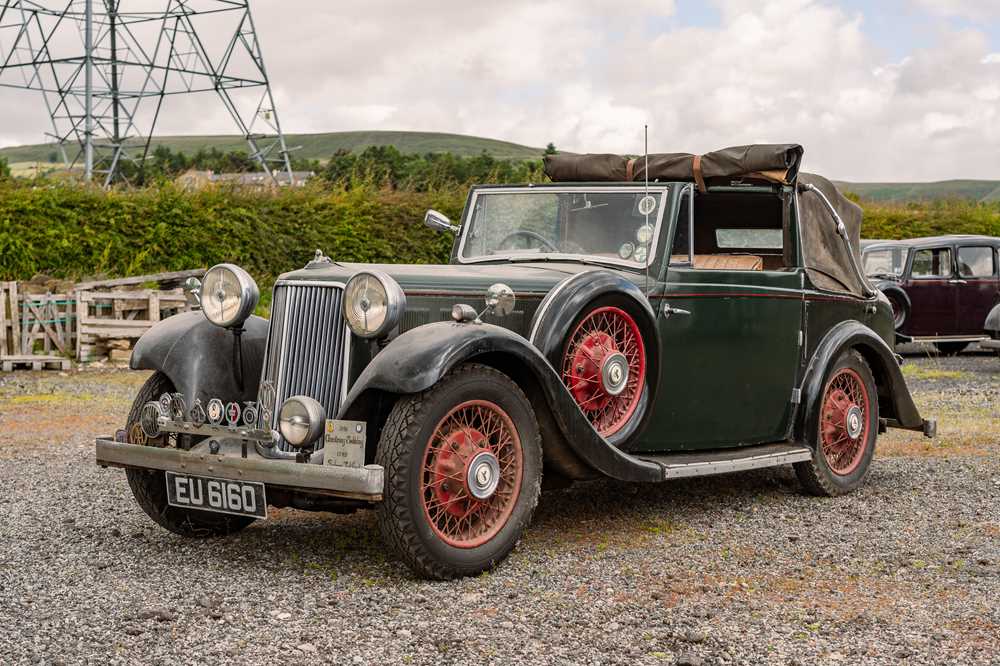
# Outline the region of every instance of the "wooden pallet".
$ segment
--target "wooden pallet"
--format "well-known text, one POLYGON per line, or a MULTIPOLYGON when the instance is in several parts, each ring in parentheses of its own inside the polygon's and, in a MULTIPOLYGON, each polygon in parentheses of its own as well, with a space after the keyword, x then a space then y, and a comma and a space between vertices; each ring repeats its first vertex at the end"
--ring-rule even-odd
POLYGON ((111 350, 110 341, 128 340, 133 342, 161 319, 190 309, 182 289, 166 290, 154 290, 146 289, 126 291, 76 291, 77 322, 76 354, 79 361, 89 361, 106 357, 111 350))
POLYGON ((4 372, 11 372, 16 368, 23 368, 30 367, 31 370, 39 371, 44 369, 69 370, 71 366, 71 361, 67 358, 56 356, 30 355, 26 356, 0 356, 0 369, 4 372))
POLYGON ((21 351, 20 342, 21 332, 18 290, 16 282, 0 282, 0 356, 7 355, 19 355, 21 351))

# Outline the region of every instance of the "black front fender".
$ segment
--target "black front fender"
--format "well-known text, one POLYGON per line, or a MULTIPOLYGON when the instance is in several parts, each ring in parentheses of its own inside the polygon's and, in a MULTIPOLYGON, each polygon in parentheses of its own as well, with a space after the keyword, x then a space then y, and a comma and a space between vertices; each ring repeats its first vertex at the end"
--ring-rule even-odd
POLYGON ((928 433, 927 426, 917 410, 901 372, 895 353, 872 329, 857 321, 844 321, 831 329, 822 340, 810 360, 800 390, 800 413, 797 423, 796 439, 800 441, 811 441, 805 434, 818 432, 819 404, 822 398, 828 370, 841 354, 852 349, 861 354, 871 369, 877 386, 880 417, 887 419, 887 426, 928 433))
POLYGON ((137 341, 131 356, 130 368, 156 370, 167 375, 190 407, 197 397, 205 405, 210 398, 242 402, 256 399, 262 368, 262 363, 268 328, 267 320, 253 315, 245 322, 241 345, 243 378, 241 388, 239 374, 234 364, 236 337, 230 330, 221 328, 209 322, 201 312, 188 312, 175 315, 156 324, 137 341))
POLYGON ((536 413, 545 408, 547 417, 554 419, 565 442, 586 466, 599 473, 616 479, 634 481, 661 481, 663 473, 658 465, 634 458, 612 446, 595 431, 544 356, 524 338, 506 329, 488 324, 440 322, 417 327, 399 336, 379 352, 354 383, 343 403, 338 419, 363 419, 375 396, 415 394, 430 388, 454 367, 466 361, 476 361, 504 369, 510 374, 524 373, 540 390, 545 404, 534 404, 536 413))

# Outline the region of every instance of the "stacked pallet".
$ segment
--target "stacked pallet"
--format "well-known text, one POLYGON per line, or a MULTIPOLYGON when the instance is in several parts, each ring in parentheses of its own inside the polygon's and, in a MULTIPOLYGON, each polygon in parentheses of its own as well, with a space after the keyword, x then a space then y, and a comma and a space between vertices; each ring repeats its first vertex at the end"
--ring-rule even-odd
POLYGON ((75 335, 74 316, 74 301, 65 294, 51 294, 20 293, 16 282, 2 282, 0 286, 0 371, 9 372, 18 367, 27 367, 36 370, 49 367, 60 369, 68 369, 70 362, 66 355, 72 348, 75 335))
POLYGON ((76 355, 79 360, 85 362, 110 357, 112 361, 125 362, 129 361, 131 345, 148 329, 163 318, 189 309, 185 295, 181 289, 167 290, 144 289, 123 291, 78 291, 76 301, 78 328, 76 355))

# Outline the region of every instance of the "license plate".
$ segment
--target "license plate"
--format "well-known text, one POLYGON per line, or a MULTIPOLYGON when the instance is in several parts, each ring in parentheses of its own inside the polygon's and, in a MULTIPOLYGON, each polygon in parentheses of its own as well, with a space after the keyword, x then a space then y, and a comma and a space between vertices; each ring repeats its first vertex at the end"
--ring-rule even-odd
POLYGON ((267 517, 266 508, 265 487, 263 483, 195 476, 166 471, 166 480, 168 504, 180 508, 195 509, 264 519, 267 517))

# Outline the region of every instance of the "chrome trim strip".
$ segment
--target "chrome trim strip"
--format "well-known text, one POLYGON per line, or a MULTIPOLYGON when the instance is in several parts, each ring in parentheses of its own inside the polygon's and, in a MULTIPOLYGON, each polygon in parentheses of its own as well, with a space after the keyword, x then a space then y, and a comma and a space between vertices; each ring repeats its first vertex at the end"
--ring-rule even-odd
MULTIPOLYGON (((327 415, 328 419, 337 417, 343 404, 348 388, 352 335, 349 326, 346 322, 346 317, 344 317, 345 322, 344 327, 344 338, 342 366, 341 388, 336 407, 336 413, 327 415)), ((341 306, 343 306, 343 295, 342 297, 341 306)))
MULTIPOLYGON (((622 193, 647 193, 646 188, 642 185, 637 186, 605 187, 598 188, 584 186, 568 187, 547 187, 543 189, 534 187, 492 188, 474 190, 461 224, 461 235, 456 257, 460 264, 471 264, 502 260, 522 260, 536 256, 532 253, 496 254, 483 257, 463 258, 464 246, 479 196, 486 194, 510 194, 544 192, 560 194, 579 192, 622 193)), ((538 253, 539 261, 563 260, 570 261, 584 261, 641 270, 647 269, 655 260, 661 236, 662 224, 665 213, 665 201, 670 189, 669 185, 658 184, 650 187, 648 191, 658 193, 660 197, 654 236, 645 264, 586 254, 556 253, 538 253)))
POLYGON ((264 484, 288 487, 328 495, 375 501, 381 500, 384 486, 384 469, 377 465, 367 465, 361 468, 353 468, 265 459, 254 451, 248 452, 248 457, 182 451, 178 449, 141 446, 117 442, 110 438, 98 438, 96 442, 96 463, 101 466, 132 467, 170 471, 178 473, 266 483, 264 484))
POLYGON ((812 450, 804 447, 799 450, 774 453, 732 460, 688 463, 668 464, 663 465, 664 480, 675 478, 680 478, 713 475, 762 468, 807 461, 812 458, 812 450))
POLYGON ((582 275, 587 275, 590 271, 584 271, 574 275, 568 276, 551 291, 549 293, 534 316, 534 322, 528 338, 530 343, 534 344, 536 335, 544 314, 551 305, 554 300, 555 295, 564 289, 576 278, 582 275))
POLYGON ((981 335, 979 336, 911 336, 912 342, 966 342, 970 343, 975 342, 980 342, 991 339, 986 335, 981 335))

